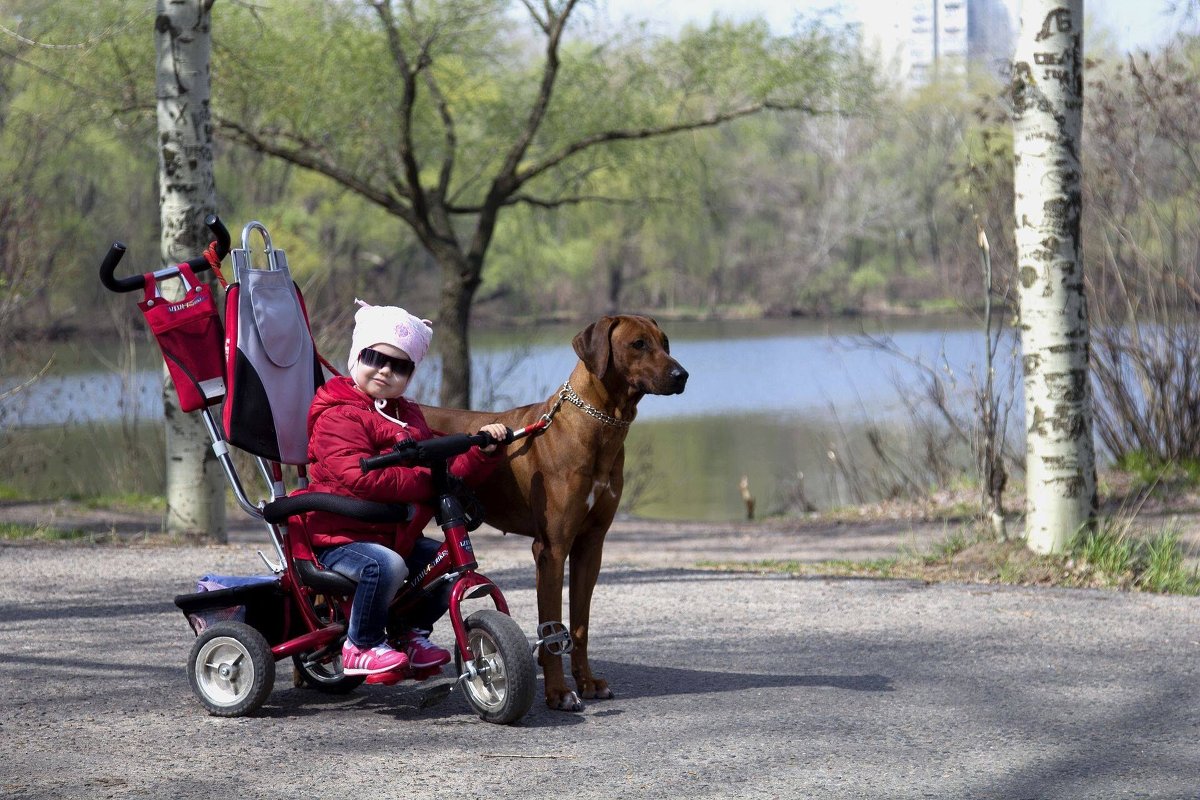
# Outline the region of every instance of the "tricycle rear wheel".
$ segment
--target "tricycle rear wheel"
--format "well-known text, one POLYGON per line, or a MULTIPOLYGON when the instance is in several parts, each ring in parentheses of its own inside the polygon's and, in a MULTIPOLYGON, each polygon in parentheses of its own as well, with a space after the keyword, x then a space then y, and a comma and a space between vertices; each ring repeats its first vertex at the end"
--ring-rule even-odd
POLYGON ((475 660, 464 664, 462 653, 456 653, 456 666, 460 675, 467 673, 461 684, 468 703, 483 720, 499 724, 510 724, 522 718, 529 710, 533 702, 536 685, 536 668, 529 643, 517 624, 507 615, 491 608, 475 612, 465 621, 468 643, 475 660))
POLYGON ((264 636, 252 626, 237 621, 223 621, 205 629, 197 638, 191 649, 187 669, 189 683, 200 702, 213 716, 236 717, 252 713, 261 706, 273 688, 275 676, 275 662, 271 649, 264 636))

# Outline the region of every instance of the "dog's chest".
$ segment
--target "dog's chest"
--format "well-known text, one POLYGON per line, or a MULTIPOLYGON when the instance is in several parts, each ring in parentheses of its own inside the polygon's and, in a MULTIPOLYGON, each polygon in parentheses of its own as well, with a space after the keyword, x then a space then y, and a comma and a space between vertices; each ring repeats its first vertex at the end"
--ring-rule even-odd
POLYGON ((589 512, 593 509, 600 500, 607 498, 613 498, 616 494, 611 482, 607 479, 602 480, 594 480, 592 486, 591 490, 586 500, 586 507, 589 512))
POLYGON ((623 460, 620 457, 623 452, 623 447, 616 452, 600 452, 593 463, 591 473, 591 482, 588 494, 586 498, 586 507, 589 512, 600 503, 607 503, 619 500, 619 491, 620 481, 614 480, 623 460))

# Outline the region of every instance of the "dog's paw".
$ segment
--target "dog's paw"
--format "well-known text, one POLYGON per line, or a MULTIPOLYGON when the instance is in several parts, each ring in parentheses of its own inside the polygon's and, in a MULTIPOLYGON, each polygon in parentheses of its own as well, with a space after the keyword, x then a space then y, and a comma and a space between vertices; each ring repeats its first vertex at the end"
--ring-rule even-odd
POLYGON ((579 693, 583 699, 590 700, 609 700, 615 697, 605 680, 599 679, 594 680, 581 682, 578 685, 579 693))
POLYGON ((552 710, 572 712, 580 712, 584 709, 584 705, 577 694, 574 692, 566 691, 561 693, 548 694, 546 698, 547 706, 552 710))

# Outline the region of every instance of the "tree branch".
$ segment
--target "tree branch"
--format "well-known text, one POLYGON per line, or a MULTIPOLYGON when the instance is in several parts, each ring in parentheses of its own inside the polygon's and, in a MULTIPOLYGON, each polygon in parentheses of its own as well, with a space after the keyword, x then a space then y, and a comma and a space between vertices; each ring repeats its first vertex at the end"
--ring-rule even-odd
MULTIPOLYGON (((506 185, 516 177, 518 167, 525 155, 544 118, 552 97, 560 63, 558 53, 565 24, 575 5, 576 0, 567 0, 560 14, 555 14, 550 6, 546 4, 547 20, 544 29, 547 35, 546 60, 538 93, 530 110, 525 127, 511 148, 493 186, 505 194, 518 188, 506 185)), ((531 7, 534 18, 539 19, 531 7)))
POLYGON ((428 211, 426 200, 420 181, 420 171, 415 156, 412 135, 412 119, 416 96, 416 73, 421 67, 420 63, 414 71, 409 62, 391 8, 390 0, 372 0, 372 4, 380 18, 386 33, 390 51, 403 87, 399 117, 400 130, 398 140, 398 149, 414 217, 423 225, 427 225, 428 211))
POLYGON ((410 206, 404 203, 397 195, 363 180, 330 160, 314 155, 321 150, 316 144, 295 136, 298 146, 287 146, 271 138, 218 115, 213 115, 213 121, 219 130, 233 140, 256 150, 279 158, 287 162, 322 174, 399 217, 416 229, 417 221, 410 206))
MULTIPOLYGON (((501 203, 502 208, 521 204, 550 209, 587 203, 599 203, 622 206, 634 206, 644 203, 678 203, 678 198, 662 197, 646 197, 626 198, 597 195, 575 195, 556 198, 543 198, 525 194, 512 194, 501 203)), ((484 205, 466 206, 448 206, 449 213, 466 215, 482 213, 484 205)))
POLYGON ((814 108, 803 104, 781 103, 770 101, 763 101, 727 111, 717 113, 701 119, 664 126, 635 129, 615 130, 596 133, 571 144, 540 162, 521 170, 515 177, 514 191, 533 178, 564 162, 573 156, 590 148, 605 143, 649 139, 708 128, 768 110, 785 111, 802 111, 812 115, 827 114, 828 110, 814 108))
MULTIPOLYGON (((444 201, 448 194, 456 156, 457 138, 454 120, 447 101, 438 84, 432 70, 424 69, 425 82, 442 121, 444 133, 444 152, 437 185, 437 195, 444 201)), ((418 69, 429 62, 428 50, 434 38, 432 33, 422 48, 418 69)), ((411 19, 416 20, 416 8, 412 0, 406 0, 406 5, 411 19)))
POLYGON ((526 7, 530 15, 538 25, 544 33, 549 34, 549 24, 548 20, 551 10, 548 4, 545 4, 545 8, 548 13, 547 19, 543 19, 538 13, 531 0, 521 0, 522 4, 526 7))

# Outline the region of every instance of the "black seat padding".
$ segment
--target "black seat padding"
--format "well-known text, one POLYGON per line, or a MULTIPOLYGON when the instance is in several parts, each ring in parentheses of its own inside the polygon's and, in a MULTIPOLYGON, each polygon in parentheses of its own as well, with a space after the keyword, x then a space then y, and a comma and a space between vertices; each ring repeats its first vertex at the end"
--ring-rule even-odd
POLYGON ((325 511, 364 522, 381 523, 407 523, 413 518, 413 507, 404 503, 381 503, 328 493, 311 492, 278 499, 267 504, 262 508, 265 521, 274 524, 285 523, 290 516, 310 511, 325 511))
MULTIPOLYGON (((310 511, 324 511, 364 522, 401 524, 411 521, 414 512, 411 505, 402 503, 391 504, 374 502, 328 493, 311 492, 278 499, 265 505, 262 510, 265 521, 274 524, 286 523, 289 517, 310 511)), ((296 558, 294 562, 300 580, 305 586, 339 595, 353 595, 356 589, 356 583, 343 575, 320 567, 313 561, 296 558)))
POLYGON ((309 587, 336 595, 349 596, 354 594, 357 586, 356 582, 336 572, 319 567, 315 562, 296 558, 293 562, 301 582, 309 587))

